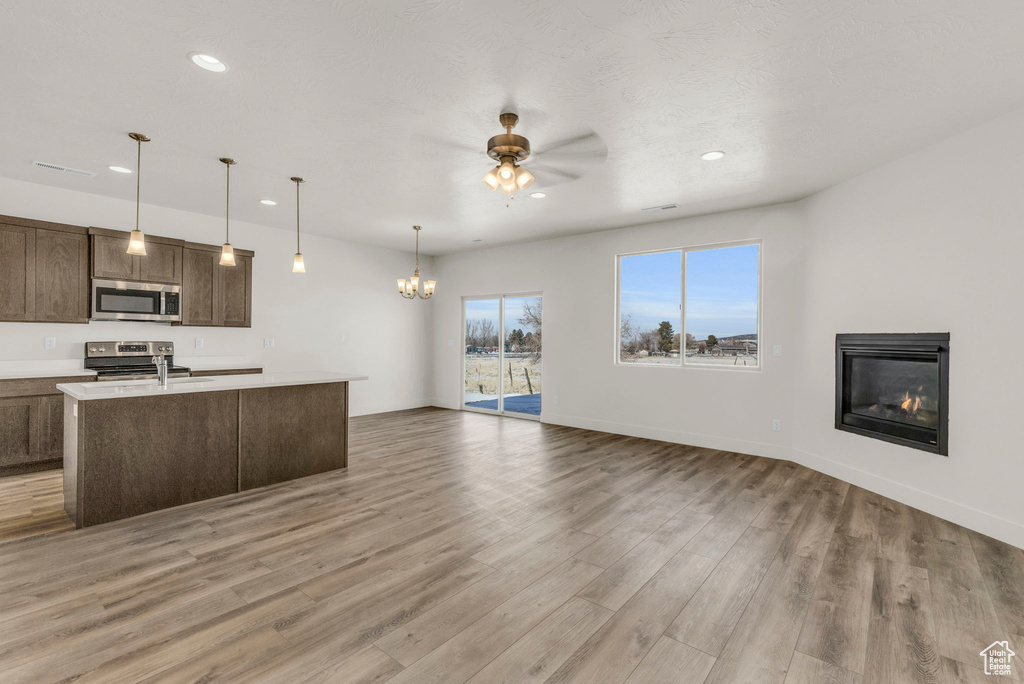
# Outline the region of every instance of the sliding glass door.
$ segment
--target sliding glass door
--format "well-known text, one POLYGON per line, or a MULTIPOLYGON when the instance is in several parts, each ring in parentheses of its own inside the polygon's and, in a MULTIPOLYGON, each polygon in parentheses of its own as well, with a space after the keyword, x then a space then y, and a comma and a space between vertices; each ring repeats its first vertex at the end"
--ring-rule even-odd
POLYGON ((464 322, 463 405, 464 409, 538 419, 541 409, 542 297, 538 294, 502 295, 464 299, 464 322))

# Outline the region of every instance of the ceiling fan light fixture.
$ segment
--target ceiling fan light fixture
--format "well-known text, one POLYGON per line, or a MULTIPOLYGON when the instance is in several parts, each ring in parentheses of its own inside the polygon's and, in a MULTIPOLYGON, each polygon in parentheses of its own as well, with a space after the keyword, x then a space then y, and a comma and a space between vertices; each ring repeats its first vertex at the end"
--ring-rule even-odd
POLYGON ((498 167, 493 168, 484 176, 483 181, 493 190, 497 190, 501 183, 498 177, 497 169, 498 167))
POLYGON ((515 177, 515 166, 509 158, 503 158, 501 165, 498 168, 497 174, 503 184, 509 181, 514 181, 515 177))
POLYGON ((534 182, 535 178, 532 173, 525 169, 517 166, 516 171, 515 180, 520 190, 524 190, 534 182))

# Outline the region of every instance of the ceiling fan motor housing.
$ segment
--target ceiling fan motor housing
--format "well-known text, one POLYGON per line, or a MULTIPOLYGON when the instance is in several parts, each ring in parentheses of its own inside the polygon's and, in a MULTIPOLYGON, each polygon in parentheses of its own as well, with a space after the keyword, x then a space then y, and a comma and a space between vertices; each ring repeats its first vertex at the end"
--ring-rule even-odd
POLYGON ((516 162, 525 160, 530 154, 530 141, 524 137, 511 133, 511 129, 518 123, 518 115, 510 113, 503 113, 499 118, 500 124, 506 128, 506 133, 495 136, 489 139, 487 147, 488 154, 492 159, 500 160, 504 157, 513 157, 516 162))
POLYGON ((529 157, 530 153, 530 143, 525 137, 514 134, 500 134, 489 139, 488 144, 488 155, 495 160, 508 156, 514 157, 516 161, 522 161, 529 157))

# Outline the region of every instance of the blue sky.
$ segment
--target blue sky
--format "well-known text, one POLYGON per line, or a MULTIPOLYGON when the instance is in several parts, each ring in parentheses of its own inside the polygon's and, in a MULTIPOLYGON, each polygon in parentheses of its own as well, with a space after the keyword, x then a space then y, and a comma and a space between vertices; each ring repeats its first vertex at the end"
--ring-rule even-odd
MULTIPOLYGON (((721 337, 757 332, 758 245, 734 247, 686 252, 686 330, 699 339, 705 339, 709 333, 721 337)), ((678 251, 622 257, 621 262, 621 289, 620 310, 623 315, 632 314, 633 323, 642 329, 656 328, 661 321, 669 320, 677 333, 681 324, 680 299, 681 259, 678 251)))
MULTIPOLYGON (((465 302, 467 320, 478 319, 489 319, 493 321, 497 330, 499 315, 499 299, 489 299, 487 300, 469 300, 465 302)), ((539 302, 539 297, 510 297, 505 299, 505 320, 506 334, 517 327, 525 332, 529 332, 533 329, 520 324, 518 320, 522 313, 522 307, 525 302, 539 302)))

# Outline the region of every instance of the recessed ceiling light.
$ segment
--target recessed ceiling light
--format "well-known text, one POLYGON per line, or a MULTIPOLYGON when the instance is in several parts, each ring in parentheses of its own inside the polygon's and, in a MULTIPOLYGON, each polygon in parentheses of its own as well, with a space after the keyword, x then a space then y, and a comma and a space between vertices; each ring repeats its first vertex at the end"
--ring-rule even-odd
POLYGON ((273 200, 267 199, 262 199, 261 198, 260 203, 269 206, 273 206, 277 204, 277 202, 273 200))
POLYGON ((530 197, 535 198, 544 198, 547 196, 546 193, 542 192, 532 192, 534 193, 530 193, 530 197))
POLYGON ((112 171, 124 174, 128 174, 133 173, 131 169, 119 166, 109 166, 108 168, 112 171))
POLYGON ((216 58, 202 53, 191 53, 189 56, 194 64, 204 69, 215 72, 223 72, 228 69, 227 65, 216 58))
POLYGON ((707 161, 719 160, 725 157, 725 152, 721 151, 709 151, 701 154, 701 159, 707 161))

